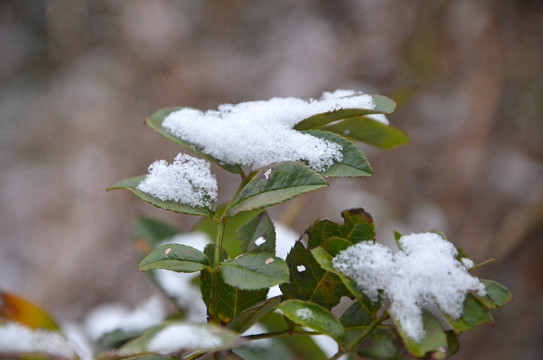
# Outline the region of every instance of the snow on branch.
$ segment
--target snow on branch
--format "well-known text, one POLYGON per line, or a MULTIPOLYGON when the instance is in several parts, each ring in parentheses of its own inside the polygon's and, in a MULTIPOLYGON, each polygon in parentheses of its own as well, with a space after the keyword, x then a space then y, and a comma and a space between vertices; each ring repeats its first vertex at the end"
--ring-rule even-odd
POLYGON ((383 291, 384 296, 390 300, 390 313, 400 324, 402 328, 409 337, 418 342, 422 341, 425 335, 422 320, 422 307, 429 304, 435 304, 445 313, 457 320, 462 314, 464 301, 467 293, 471 291, 481 296, 485 295, 485 287, 478 279, 468 273, 468 266, 456 259, 458 253, 453 244, 434 233, 404 235, 399 241, 402 251, 393 255, 390 249, 379 244, 367 241, 356 244, 339 253, 333 260, 333 267, 354 280, 360 289, 374 301, 378 299, 379 291, 383 291))
POLYGON ((294 125, 302 120, 316 114, 347 108, 362 108, 371 110, 375 108, 375 104, 371 96, 348 90, 338 90, 332 93, 325 92, 320 99, 304 100, 292 97, 284 98, 275 98, 265 101, 254 101, 235 104, 221 104, 218 109, 204 112, 194 109, 184 109, 174 112, 167 116, 162 125, 176 136, 201 148, 202 152, 228 164, 239 164, 257 169, 277 162, 305 160, 313 168, 318 171, 324 170, 335 162, 342 160, 341 145, 293 130, 294 125))
POLYGON ((149 166, 149 173, 145 179, 138 185, 138 189, 164 201, 173 201, 193 206, 204 207, 211 207, 217 198, 217 182, 215 176, 210 173, 210 164, 204 160, 195 158, 184 154, 178 154, 171 165, 165 161, 161 160, 155 162, 149 166))

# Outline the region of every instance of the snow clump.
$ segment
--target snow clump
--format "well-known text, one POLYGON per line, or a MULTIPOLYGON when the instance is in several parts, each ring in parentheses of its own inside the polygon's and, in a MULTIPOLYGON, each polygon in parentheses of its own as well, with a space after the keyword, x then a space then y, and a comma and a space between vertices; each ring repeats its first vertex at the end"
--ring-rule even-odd
POLYGON ((211 207, 216 200, 218 188, 215 176, 210 173, 210 164, 204 160, 180 153, 176 157, 171 165, 163 160, 156 161, 149 166, 149 173, 143 181, 136 188, 163 201, 173 201, 189 205, 195 207, 211 207))
POLYGON ((467 293, 471 291, 482 297, 486 292, 483 284, 475 277, 467 272, 469 265, 456 260, 458 253, 453 244, 434 233, 423 233, 402 236, 398 242, 403 250, 393 255, 390 249, 374 242, 366 241, 353 245, 338 254, 333 260, 333 267, 355 281, 360 289, 374 301, 378 301, 379 291, 383 291, 384 296, 390 300, 390 314, 397 320, 408 337, 418 342, 422 341, 425 335, 422 319, 422 307, 431 303, 435 304, 445 313, 457 320, 462 314, 464 301, 467 293))
POLYGON ((316 114, 347 108, 360 108, 372 110, 376 107, 372 96, 349 90, 337 90, 333 93, 325 92, 320 99, 304 100, 292 97, 271 99, 266 101, 253 101, 236 104, 221 104, 218 109, 204 112, 194 109, 186 108, 169 114, 161 125, 176 136, 199 147, 202 152, 226 164, 239 164, 257 169, 279 162, 307 160, 308 165, 318 171, 323 171, 334 163, 342 160, 341 145, 293 130, 296 124, 306 118, 316 114))

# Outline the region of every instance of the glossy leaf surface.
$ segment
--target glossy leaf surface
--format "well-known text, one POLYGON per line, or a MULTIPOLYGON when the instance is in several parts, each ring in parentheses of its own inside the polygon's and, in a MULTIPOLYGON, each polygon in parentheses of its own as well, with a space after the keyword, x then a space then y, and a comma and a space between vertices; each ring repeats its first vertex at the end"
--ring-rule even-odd
POLYGON ((342 342, 345 337, 345 332, 343 327, 339 321, 331 312, 320 306, 311 302, 296 300, 288 300, 279 305, 279 310, 289 319, 297 324, 314 330, 323 334, 328 335, 337 341, 342 342))
POLYGON ((257 303, 247 308, 242 311, 231 320, 227 325, 227 327, 239 333, 242 333, 249 329, 249 328, 274 311, 275 311, 281 302, 280 297, 274 297, 257 303))
POLYGON ((188 273, 202 270, 210 264, 209 259, 200 251, 190 246, 177 244, 170 244, 161 246, 152 251, 149 255, 142 260, 139 267, 140 270, 145 271, 159 269, 170 270, 178 272, 184 272, 188 273))
POLYGON ((462 316, 458 319, 452 319, 451 317, 444 314, 445 317, 457 333, 468 331, 477 326, 487 323, 493 324, 493 318, 488 309, 477 299, 472 294, 468 294, 464 302, 462 316))
POLYGON ((481 281, 485 286, 487 294, 483 297, 477 297, 485 306, 491 309, 497 309, 503 306, 508 302, 512 300, 512 294, 501 284, 495 281, 489 280, 481 279, 481 281))
POLYGON ((142 200, 156 207, 178 213, 182 213, 192 215, 203 215, 212 217, 214 212, 210 209, 202 207, 196 207, 172 201, 164 201, 154 197, 136 188, 145 179, 146 175, 143 175, 135 177, 126 179, 115 184, 106 190, 109 190, 125 189, 130 191, 142 200))
POLYGON ((327 185, 326 180, 320 175, 309 167, 296 162, 284 162, 264 168, 255 174, 252 179, 248 182, 234 198, 226 211, 225 215, 230 218, 243 211, 262 209, 285 201, 303 193, 319 189, 327 185))
POLYGON ((447 353, 448 341, 447 336, 440 323, 432 314, 427 311, 423 310, 423 316, 422 314, 424 328, 426 335, 424 339, 419 343, 408 337, 403 331, 401 327, 393 317, 396 327, 406 348, 410 354, 416 357, 422 357, 427 354, 431 354, 432 358, 441 359, 445 357, 447 353))
POLYGON ((354 140, 360 141, 380 148, 387 149, 409 143, 409 137, 401 130, 393 126, 384 124, 378 121, 365 116, 354 116, 346 119, 342 121, 324 126, 320 129, 332 132, 348 138, 354 140))
POLYGON ((279 284, 289 281, 288 267, 282 259, 266 253, 248 253, 230 261, 221 263, 222 276, 225 282, 240 289, 251 290, 267 288, 279 284))

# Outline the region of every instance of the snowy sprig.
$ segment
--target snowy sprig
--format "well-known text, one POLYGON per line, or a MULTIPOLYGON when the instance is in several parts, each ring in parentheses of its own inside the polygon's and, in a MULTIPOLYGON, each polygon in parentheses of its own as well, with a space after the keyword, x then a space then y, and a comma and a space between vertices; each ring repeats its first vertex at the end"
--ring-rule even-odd
POLYGON ((354 280, 362 291, 374 301, 378 300, 379 290, 391 301, 390 313, 400 324, 407 335, 414 340, 420 342, 425 336, 422 320, 422 307, 429 304, 435 304, 445 313, 455 319, 462 315, 464 298, 468 292, 475 292, 481 296, 485 295, 485 287, 477 278, 468 273, 468 267, 456 259, 457 251, 453 244, 434 233, 404 235, 399 241, 402 251, 393 255, 390 249, 379 244, 367 241, 356 244, 339 253, 333 260, 333 267, 354 280))
POLYGON ((334 163, 342 160, 341 145, 296 131, 292 127, 302 120, 315 114, 347 108, 358 108, 373 109, 375 104, 371 96, 348 90, 338 90, 332 93, 326 91, 320 99, 304 100, 292 97, 284 98, 275 98, 265 101, 254 101, 235 104, 221 104, 217 110, 202 111, 186 108, 172 113, 166 117, 162 125, 176 136, 201 148, 202 152, 228 164, 239 164, 257 169, 275 163, 289 161, 307 161, 310 167, 318 171, 324 170, 334 163))

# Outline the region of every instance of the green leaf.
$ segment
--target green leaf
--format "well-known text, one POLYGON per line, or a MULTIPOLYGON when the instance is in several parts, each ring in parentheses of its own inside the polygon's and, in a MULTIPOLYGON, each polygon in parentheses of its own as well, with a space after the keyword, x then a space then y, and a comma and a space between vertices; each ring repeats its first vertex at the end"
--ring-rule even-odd
POLYGON ((402 236, 402 234, 397 231, 394 231, 394 238, 396 245, 397 246, 399 250, 403 251, 404 250, 402 246, 401 245, 400 240, 402 236))
POLYGON ((210 324, 199 324, 176 321, 168 321, 147 330, 139 337, 129 342, 122 347, 120 353, 126 355, 145 353, 150 351, 164 353, 170 352, 177 353, 183 350, 216 351, 231 348, 235 346, 238 335, 230 330, 210 324), (153 348, 149 347, 155 337, 160 336, 162 331, 172 332, 172 335, 178 340, 174 343, 170 344, 167 349, 153 348), (179 333, 176 337, 174 333, 179 333))
POLYGON ((265 344, 251 346, 251 343, 247 346, 242 347, 234 349, 233 350, 234 353, 240 356, 240 359, 245 360, 279 360, 277 359, 286 360, 300 360, 300 358, 294 358, 287 347, 278 339, 267 339, 265 344))
POLYGON ((456 334, 453 330, 447 330, 449 331, 445 331, 447 337, 448 349, 448 355, 451 356, 455 354, 459 351, 460 345, 458 338, 456 334))
POLYGON ((386 149, 409 143, 409 137, 401 130, 395 127, 388 125, 382 123, 366 116, 353 116, 337 123, 333 123, 322 127, 320 129, 335 133, 353 140, 357 140, 378 147, 386 149))
POLYGON ((0 292, 0 320, 7 320, 16 322, 32 329, 41 329, 59 331, 60 329, 55 320, 45 310, 31 302, 21 297, 11 293, 5 292, 0 292))
POLYGON ((286 259, 290 274, 289 276, 290 282, 281 285, 280 288, 286 299, 297 299, 310 301, 320 305, 330 310, 333 307, 338 304, 342 296, 349 296, 349 293, 338 276, 330 272, 324 270, 314 258, 310 251, 305 248, 301 242, 296 242, 286 259))
MULTIPOLYGON (((241 244, 237 237, 237 230, 259 214, 264 210, 256 210, 254 211, 250 211, 239 213, 225 223, 223 233, 223 242, 222 244, 224 249, 228 254, 229 258, 234 258, 242 253, 241 244)), ((218 224, 214 219, 207 217, 202 217, 191 230, 196 231, 201 231, 209 235, 210 239, 215 240, 217 238, 218 224)), ((220 218, 226 209, 226 204, 221 204, 216 211, 217 217, 220 218)))
POLYGON ((160 244, 164 241, 173 237, 181 232, 177 227, 150 217, 140 216, 134 219, 132 227, 132 231, 136 249, 140 256, 140 260, 147 255, 160 244))
POLYGON ((161 246, 152 251, 149 255, 142 260, 139 267, 140 270, 145 271, 160 269, 170 270, 178 272, 184 272, 188 273, 202 270, 210 264, 209 259, 200 251, 190 246, 177 244, 170 244, 161 246))
MULTIPOLYGON (((341 225, 326 219, 317 221, 309 227, 306 231, 309 237, 308 244, 309 249, 320 246, 329 252, 332 256, 336 256, 339 251, 331 248, 328 244, 328 239, 335 238, 334 244, 338 244, 337 240, 341 240, 348 246, 355 244, 362 241, 375 239, 375 229, 372 217, 361 208, 344 210, 341 214, 345 223, 341 225)), ((346 246, 339 249, 343 250, 346 246)))
POLYGON ((164 201, 154 197, 138 189, 137 186, 145 179, 146 175, 142 175, 132 178, 126 179, 115 184, 106 190, 109 190, 125 189, 130 191, 142 200, 156 207, 178 213, 182 213, 192 215, 203 215, 213 217, 213 211, 204 207, 194 207, 184 204, 172 201, 164 201))
POLYGON ((244 211, 260 209, 286 201, 300 194, 318 189, 328 185, 323 177, 313 170, 306 166, 296 162, 283 162, 285 163, 275 164, 265 168, 256 173, 234 198, 226 211, 225 215, 230 218, 239 213, 244 211))
POLYGON ((345 337, 345 332, 343 327, 339 321, 331 312, 316 304, 310 302, 298 300, 288 300, 279 305, 279 310, 290 320, 302 326, 307 327, 323 334, 328 335, 341 344, 345 337))
POLYGON ((406 348, 410 354, 416 357, 422 357, 429 353, 432 357, 432 358, 441 359, 445 357, 447 352, 448 342, 447 336, 440 323, 432 314, 425 310, 423 310, 422 315, 423 323, 426 334, 425 338, 420 343, 415 341, 407 336, 397 321, 392 317, 402 340, 406 348))
MULTIPOLYGON (((294 358, 298 360, 328 360, 328 358, 321 349, 315 342, 311 336, 305 335, 297 335, 295 336, 285 336, 277 338, 279 341, 287 347, 294 358)), ((278 313, 274 312, 262 319, 262 324, 271 332, 280 332, 288 329, 288 328, 285 322, 286 318, 278 313)))
POLYGON ((326 131, 314 130, 304 131, 305 133, 324 140, 339 144, 342 148, 341 152, 343 156, 342 160, 340 162, 336 162, 324 172, 320 173, 327 177, 361 177, 370 176, 372 173, 372 169, 367 159, 357 146, 350 141, 336 134, 326 131))
POLYGON ((116 349, 120 347, 129 341, 141 335, 142 331, 137 330, 127 331, 120 329, 116 329, 118 330, 111 331, 101 336, 96 342, 94 349, 95 353, 99 353, 104 351, 116 349))
POLYGON ((372 109, 356 108, 342 109, 324 113, 314 115, 301 121, 295 125, 294 129, 299 131, 319 128, 331 122, 349 118, 356 116, 361 116, 370 114, 383 113, 389 114, 393 112, 396 105, 394 101, 386 97, 379 95, 371 95, 369 94, 373 99, 375 105, 372 109))
POLYGON ((146 118, 146 123, 155 131, 167 139, 175 143, 212 162, 217 164, 229 172, 237 174, 241 173, 242 169, 240 165, 236 165, 226 164, 208 155, 203 153, 201 148, 174 135, 162 126, 164 119, 171 113, 182 109, 185 107, 172 107, 168 108, 160 109, 150 116, 146 118))
MULTIPOLYGON (((267 289, 255 290, 243 290, 226 284, 223 279, 219 270, 218 272, 216 289, 219 300, 218 303, 218 316, 222 323, 227 323, 238 316, 240 316, 243 311, 266 299, 268 291, 267 289)), ((201 284, 206 284, 201 287, 203 299, 206 304, 209 304, 211 297, 212 274, 209 268, 201 272, 201 284)), ((229 326, 230 329, 238 331, 239 330, 229 326)))
MULTIPOLYGON (((310 251, 314 258, 322 268, 328 272, 336 275, 341 281, 352 297, 354 297, 358 302, 367 312, 373 316, 376 315, 381 306, 381 302, 373 303, 363 292, 358 289, 358 287, 354 281, 339 271, 333 268, 332 263, 333 257, 331 254, 321 247, 316 247, 310 251)), ((329 243, 329 247, 337 248, 339 247, 333 244, 340 241, 339 239, 330 239, 329 243)))
POLYGON ((275 311, 281 302, 281 297, 274 297, 260 302, 253 305, 245 309, 233 318, 227 325, 227 327, 239 333, 243 333, 266 316, 275 311))
POLYGON ((124 360, 171 360, 172 358, 166 356, 160 355, 139 355, 135 356, 132 356, 127 358, 125 357, 121 358, 124 360))
POLYGON ((340 321, 346 330, 352 328, 364 326, 370 324, 372 320, 371 316, 363 306, 359 302, 354 302, 350 307, 345 310, 340 318, 340 321))
POLYGON ((238 229, 236 233, 239 241, 241 242, 241 248, 242 252, 263 252, 273 254, 275 254, 276 246, 276 237, 275 228, 273 223, 266 212, 262 212, 257 216, 249 221, 238 229), (258 244, 254 241, 261 241, 264 240, 263 244, 258 244))
POLYGON ((458 319, 454 319, 444 313, 444 316, 454 329, 456 333, 468 331, 477 326, 487 323, 493 324, 493 318, 488 309, 477 299, 472 294, 468 294, 464 302, 462 316, 458 319))
POLYGON ((477 299, 487 307, 491 309, 497 309, 503 306, 508 302, 512 300, 512 294, 501 284, 495 281, 482 279, 480 280, 485 286, 487 294, 482 297, 477 297, 477 299))
POLYGON ((288 281, 289 277, 288 267, 282 259, 266 253, 249 253, 240 256, 233 260, 221 263, 220 267, 222 271, 223 278, 226 283, 237 288, 247 290, 252 290, 268 288, 274 285, 280 284, 288 281))
MULTIPOLYGON (((372 359, 387 359, 385 360, 399 359, 403 358, 397 344, 398 340, 397 336, 393 329, 389 326, 379 326, 365 339, 357 346, 355 350, 358 355, 372 359)), ((362 327, 351 332, 351 336, 357 336, 367 329, 366 327, 362 327)))

